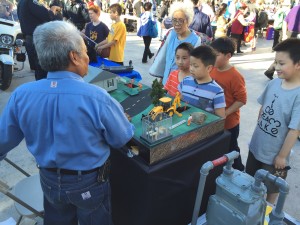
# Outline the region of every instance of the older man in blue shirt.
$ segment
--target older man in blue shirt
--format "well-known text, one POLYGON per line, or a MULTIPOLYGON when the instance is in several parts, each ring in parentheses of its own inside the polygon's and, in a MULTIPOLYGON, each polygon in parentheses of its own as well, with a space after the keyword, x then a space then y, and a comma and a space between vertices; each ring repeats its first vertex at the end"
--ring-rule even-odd
POLYGON ((96 224, 107 225, 111 224, 110 189, 107 171, 110 152, 110 146, 117 148, 126 144, 133 136, 134 127, 127 119, 120 104, 109 96, 106 91, 98 87, 84 82, 82 77, 87 74, 89 60, 86 52, 86 48, 78 30, 70 23, 59 21, 55 21, 38 26, 33 36, 40 64, 46 71, 50 71, 46 79, 22 85, 13 93, 0 119, 0 158, 4 158, 7 152, 14 148, 25 138, 28 149, 35 157, 40 169, 40 176, 42 188, 44 193, 45 225, 77 225, 79 220, 80 225, 92 225, 96 224))

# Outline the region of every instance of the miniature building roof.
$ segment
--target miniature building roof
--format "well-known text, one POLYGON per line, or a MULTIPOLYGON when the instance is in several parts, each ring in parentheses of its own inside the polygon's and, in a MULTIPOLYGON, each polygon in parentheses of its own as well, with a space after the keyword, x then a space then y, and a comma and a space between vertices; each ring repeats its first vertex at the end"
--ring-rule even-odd
POLYGON ((93 83, 106 80, 108 79, 112 79, 119 75, 100 69, 100 68, 95 67, 91 66, 88 66, 88 73, 84 78, 85 81, 89 83, 93 83))

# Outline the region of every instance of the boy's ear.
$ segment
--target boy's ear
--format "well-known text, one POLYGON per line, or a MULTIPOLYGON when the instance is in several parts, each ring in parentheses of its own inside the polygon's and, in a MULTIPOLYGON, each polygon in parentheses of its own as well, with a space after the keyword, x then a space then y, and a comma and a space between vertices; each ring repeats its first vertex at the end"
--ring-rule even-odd
POLYGON ((298 61, 295 65, 297 70, 300 70, 300 61, 298 61))
POLYGON ((210 73, 212 70, 214 66, 215 65, 209 65, 206 67, 208 72, 210 73))
POLYGON ((231 53, 227 53, 225 56, 225 57, 228 61, 232 56, 232 54, 231 53))

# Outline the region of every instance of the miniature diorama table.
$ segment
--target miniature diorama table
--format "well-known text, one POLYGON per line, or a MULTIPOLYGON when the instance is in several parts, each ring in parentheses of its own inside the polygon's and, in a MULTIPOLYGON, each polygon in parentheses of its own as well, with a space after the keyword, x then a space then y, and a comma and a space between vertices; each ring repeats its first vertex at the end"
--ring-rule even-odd
MULTIPOLYGON (((146 86, 142 86, 138 94, 133 96, 126 94, 129 85, 119 82, 116 91, 110 92, 111 96, 121 103, 126 113, 130 115, 132 119, 131 121, 135 127, 134 137, 131 144, 137 148, 141 157, 149 164, 157 163, 159 161, 187 148, 195 143, 197 143, 219 133, 224 131, 224 120, 217 116, 187 104, 188 103, 181 102, 181 107, 188 110, 181 112, 182 116, 180 117, 176 114, 173 115, 171 124, 166 127, 159 126, 159 127, 145 127, 144 124, 143 116, 154 110, 150 96, 151 89, 146 86), (194 123, 187 124, 188 119, 194 112, 201 112, 206 115, 206 119, 203 124, 199 125, 194 123), (160 140, 157 140, 157 132, 171 130, 172 138, 160 140), (154 140, 148 140, 147 142, 143 136, 144 132, 152 134, 156 132, 156 136, 152 136, 154 140)), ((157 110, 157 114, 163 110, 161 105, 157 110)), ((134 86, 137 88, 138 84, 134 86)))
MULTIPOLYGON (((142 116, 148 114, 154 106, 151 103, 150 95, 151 89, 136 82, 133 84, 129 78, 122 81, 118 80, 118 86, 116 90, 110 92, 110 95, 120 102, 124 109, 132 118, 131 122, 135 125, 135 133, 131 142, 122 148, 111 150, 111 177, 113 220, 115 225, 180 225, 187 224, 191 221, 199 176, 199 170, 204 163, 224 155, 229 151, 230 134, 223 129, 224 124, 224 120, 214 115, 188 105, 190 108, 182 113, 182 117, 178 117, 175 113, 172 118, 172 125, 181 124, 170 130, 173 138, 152 144, 142 139, 141 136, 143 131, 142 124, 142 116), (206 113, 207 117, 204 123, 200 125, 192 123, 188 126, 187 122, 181 123, 182 120, 187 120, 193 112, 200 112, 206 113), (127 88, 138 88, 138 94, 130 95, 127 88), (139 155, 134 156, 130 150, 133 146, 138 149, 139 155)), ((209 195, 215 193, 215 179, 221 172, 223 168, 218 168, 210 173, 205 190, 201 212, 205 211, 209 195)), ((181 107, 187 105, 181 101, 181 107)))
MULTIPOLYGON (((199 179, 199 170, 204 163, 224 155, 229 151, 230 134, 224 131, 224 120, 217 116, 199 109, 180 101, 180 97, 173 100, 167 97, 163 98, 165 104, 169 103, 168 107, 152 105, 150 95, 152 90, 135 79, 128 78, 127 76, 119 77, 112 73, 90 66, 88 75, 84 78, 86 82, 90 82, 105 88, 123 107, 125 112, 131 116, 131 121, 135 127, 134 137, 127 145, 119 149, 111 149, 111 178, 113 220, 115 225, 180 225, 187 224, 191 221, 196 195, 197 186, 199 179), (190 116, 200 112, 206 116, 203 124, 188 123, 190 116), (168 138, 159 139, 160 134, 165 133, 171 134, 168 138), (140 154, 134 157, 133 149, 140 154), (178 105, 184 110, 179 113, 178 105), (145 120, 145 115, 152 119, 145 120), (165 112, 168 116, 162 116, 165 112), (169 116, 174 113, 173 117, 169 116)), ((215 192, 215 178, 222 173, 220 167, 211 172, 208 177, 201 208, 201 213, 205 211, 207 205, 208 197, 215 192)))

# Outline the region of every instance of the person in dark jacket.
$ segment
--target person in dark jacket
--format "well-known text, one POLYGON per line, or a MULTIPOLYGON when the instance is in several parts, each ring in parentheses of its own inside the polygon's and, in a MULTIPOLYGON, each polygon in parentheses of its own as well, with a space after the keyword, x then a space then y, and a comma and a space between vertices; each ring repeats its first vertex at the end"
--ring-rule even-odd
POLYGON ((18 16, 22 32, 25 36, 25 46, 28 56, 30 66, 31 70, 35 70, 35 79, 37 80, 41 79, 46 78, 47 72, 43 70, 39 64, 32 37, 34 31, 36 27, 46 22, 54 20, 57 13, 60 9, 60 7, 55 5, 51 6, 50 10, 47 9, 46 6, 41 3, 37 0, 20 0, 18 4, 17 11, 18 16))
POLYGON ((200 11, 198 5, 199 7, 199 0, 192 0, 192 1, 194 5, 194 16, 192 22, 189 27, 190 28, 198 32, 200 32, 205 34, 210 37, 212 37, 213 36, 212 29, 209 16, 200 11))
POLYGON ((49 3, 49 5, 50 7, 55 6, 61 7, 57 10, 57 12, 54 18, 56 19, 54 20, 63 20, 62 10, 64 9, 64 2, 61 0, 51 0, 49 3))
POLYGON ((68 20, 72 22, 80 31, 85 27, 86 23, 90 22, 89 14, 88 11, 87 4, 85 3, 81 0, 71 0, 69 4, 64 7, 63 13, 63 17, 68 20))

